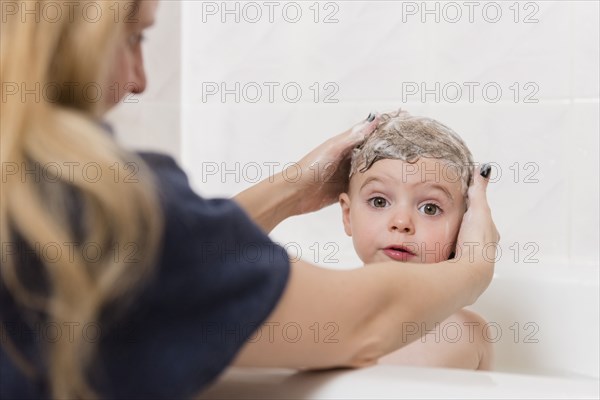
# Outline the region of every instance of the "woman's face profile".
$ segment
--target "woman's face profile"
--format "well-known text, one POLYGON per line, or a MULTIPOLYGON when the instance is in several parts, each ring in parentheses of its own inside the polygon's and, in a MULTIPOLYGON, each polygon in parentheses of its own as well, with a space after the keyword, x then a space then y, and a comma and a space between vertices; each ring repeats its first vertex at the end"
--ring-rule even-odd
POLYGON ((111 95, 106 97, 106 104, 107 110, 118 104, 128 93, 138 94, 144 91, 147 83, 142 50, 142 42, 144 38, 144 31, 154 24, 156 11, 158 4, 158 0, 142 0, 135 2, 131 2, 130 12, 121 14, 125 20, 119 22, 124 24, 124 36, 118 39, 115 60, 107 82, 109 86, 108 91, 111 95))

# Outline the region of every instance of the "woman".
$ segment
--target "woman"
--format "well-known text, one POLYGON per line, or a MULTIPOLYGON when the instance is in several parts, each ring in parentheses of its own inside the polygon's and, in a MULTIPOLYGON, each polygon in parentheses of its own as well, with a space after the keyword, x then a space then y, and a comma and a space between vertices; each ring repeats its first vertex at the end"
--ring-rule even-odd
MULTIPOLYGON (((398 264, 392 261, 352 270, 325 270, 300 260, 291 267, 286 251, 272 243, 265 234, 287 217, 315 211, 335 202, 344 185, 348 166, 346 154, 374 129, 379 119, 373 117, 329 140, 300 160, 301 179, 293 184, 279 174, 239 194, 234 201, 201 199, 190 188, 184 173, 171 158, 158 154, 126 152, 101 125, 103 113, 126 94, 110 90, 115 87, 141 93, 146 85, 140 44, 144 29, 153 23, 156 1, 127 3, 82 1, 70 4, 60 18, 49 18, 47 7, 50 1, 2 3, 2 86, 1 133, 2 185, 0 209, 2 244, 0 302, 2 329, 0 398, 39 397, 183 398, 198 393, 229 365, 302 368, 359 367, 375 363, 378 358, 406 344, 401 335, 405 323, 430 326, 476 300, 492 279, 494 261, 480 251, 460 252, 453 261, 427 265, 398 264), (335 174, 314 174, 314 166, 334 165, 335 174), (38 87, 43 91, 39 99, 21 91, 38 87)), ((461 227, 457 245, 496 244, 499 238, 485 197, 486 180, 477 175, 469 191, 470 205, 461 227)))

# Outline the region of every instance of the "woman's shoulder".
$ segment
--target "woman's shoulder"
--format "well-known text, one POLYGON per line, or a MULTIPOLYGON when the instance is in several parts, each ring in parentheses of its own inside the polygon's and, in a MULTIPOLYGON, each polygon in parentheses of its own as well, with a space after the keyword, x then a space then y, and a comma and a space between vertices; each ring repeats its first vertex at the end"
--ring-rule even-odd
MULTIPOLYGON (((125 316, 106 329, 99 364, 106 366, 106 392, 118 397, 143 396, 169 398, 180 398, 191 395, 210 383, 229 365, 241 347, 256 328, 262 324, 274 308, 283 292, 289 276, 289 259, 285 249, 273 243, 265 233, 253 223, 236 203, 229 199, 205 199, 196 194, 189 186, 185 172, 180 168, 173 157, 157 153, 138 153, 158 179, 161 196, 166 201, 164 238, 155 274, 142 291, 130 304, 125 316)), ((105 315, 114 315, 115 309, 107 309, 105 315)))
MULTIPOLYGON (((225 198, 206 198, 197 193, 191 186, 187 174, 178 163, 175 158, 167 154, 152 152, 138 152, 137 154, 146 164, 154 175, 157 191, 162 203, 167 222, 176 222, 178 230, 195 225, 200 224, 204 226, 203 231, 211 227, 211 223, 217 225, 233 220, 242 225, 254 225, 242 209, 233 200, 225 198)), ((218 231, 213 229, 213 235, 218 231)), ((217 228, 213 224, 212 228, 217 228)))
POLYGON ((136 152, 135 154, 140 157, 161 182, 167 183, 174 178, 184 179, 181 183, 188 184, 187 174, 183 170, 175 159, 175 158, 170 155, 163 153, 143 151, 145 152, 136 152))

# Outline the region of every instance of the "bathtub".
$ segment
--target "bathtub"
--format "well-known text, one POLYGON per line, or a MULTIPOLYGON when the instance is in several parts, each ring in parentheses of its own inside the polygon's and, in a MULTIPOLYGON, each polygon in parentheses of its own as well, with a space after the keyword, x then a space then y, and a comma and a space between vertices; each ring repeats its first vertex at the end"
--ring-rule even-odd
POLYGON ((251 398, 280 399, 342 399, 457 398, 599 398, 599 268, 568 266, 553 267, 534 264, 498 265, 491 285, 475 304, 469 308, 483 315, 488 322, 486 329, 487 338, 495 344, 495 363, 493 372, 469 371, 454 369, 378 365, 360 369, 343 369, 320 372, 299 372, 283 369, 250 369, 230 368, 200 397, 207 399, 247 399, 251 398))

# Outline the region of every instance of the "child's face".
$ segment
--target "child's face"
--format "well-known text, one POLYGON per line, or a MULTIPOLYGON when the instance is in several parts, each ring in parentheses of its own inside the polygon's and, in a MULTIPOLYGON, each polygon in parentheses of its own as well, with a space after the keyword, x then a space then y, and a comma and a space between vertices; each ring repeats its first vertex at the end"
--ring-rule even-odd
POLYGON ((391 260, 421 263, 435 263, 447 260, 454 249, 458 232, 466 206, 461 187, 461 180, 455 169, 435 159, 421 158, 414 164, 406 163, 400 160, 386 159, 377 161, 364 173, 357 172, 351 179, 348 192, 340 195, 344 226, 346 233, 353 238, 353 244, 358 255, 365 264, 391 260))

